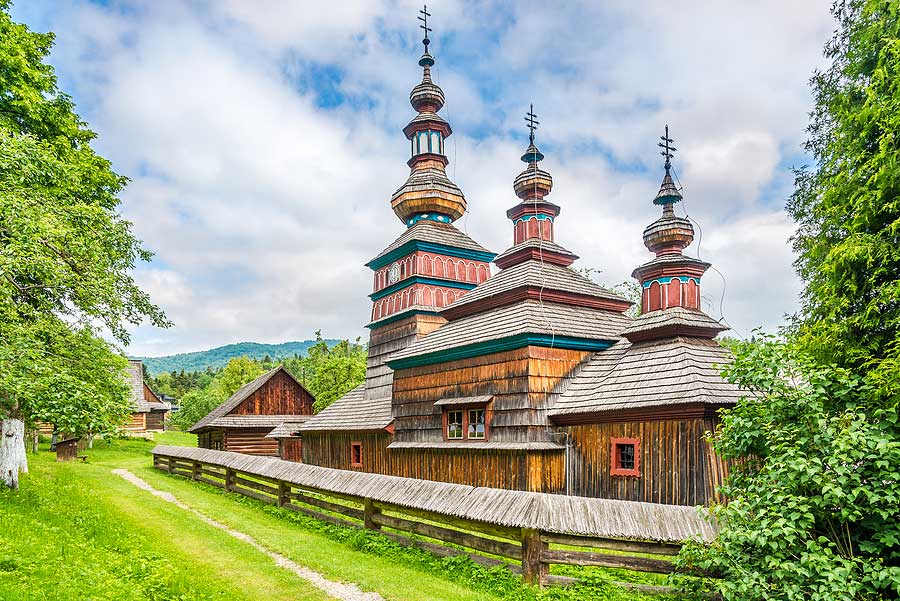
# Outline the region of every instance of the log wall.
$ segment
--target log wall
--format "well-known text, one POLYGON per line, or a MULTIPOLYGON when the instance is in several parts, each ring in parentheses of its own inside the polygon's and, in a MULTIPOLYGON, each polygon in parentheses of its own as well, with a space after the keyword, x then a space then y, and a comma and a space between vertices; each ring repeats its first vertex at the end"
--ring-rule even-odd
POLYGON ((224 450, 229 451, 254 455, 277 456, 278 452, 278 443, 277 439, 269 438, 265 438, 272 428, 258 429, 236 429, 225 429, 224 436, 224 450))
POLYGON ((146 414, 146 430, 165 430, 165 419, 166 411, 152 411, 146 414))
POLYGON ((713 451, 705 439, 705 432, 715 430, 716 418, 694 418, 627 422, 613 422, 566 426, 572 445, 569 470, 570 491, 572 495, 680 505, 697 505, 706 504, 715 499, 715 493, 727 472, 727 465, 713 451), (612 437, 640 438, 640 476, 612 476, 611 474, 612 437))

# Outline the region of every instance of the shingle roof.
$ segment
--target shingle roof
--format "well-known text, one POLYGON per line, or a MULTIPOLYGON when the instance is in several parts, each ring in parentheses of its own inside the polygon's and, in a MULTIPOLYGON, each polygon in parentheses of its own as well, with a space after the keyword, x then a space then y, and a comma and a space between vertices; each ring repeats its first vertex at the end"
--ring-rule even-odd
POLYGON ((210 427, 233 428, 274 428, 283 424, 287 421, 296 421, 303 422, 302 417, 312 417, 310 416, 286 415, 266 415, 251 414, 247 415, 226 415, 213 420, 207 425, 210 427))
POLYGON ((596 340, 617 340, 621 331, 630 323, 631 318, 617 312, 532 300, 525 300, 449 322, 406 348, 390 356, 388 362, 403 358, 419 356, 468 345, 524 334, 542 334, 596 340))
MULTIPOLYGON (((303 387, 281 364, 273 369, 263 374, 240 388, 224 402, 195 424, 188 431, 192 432, 205 427, 213 426, 212 422, 225 416, 277 374, 279 371, 283 371, 302 388, 303 387)), ((255 417, 253 416, 239 416, 242 417, 255 417)), ((274 417, 272 416, 258 416, 261 417, 274 417)), ((279 424, 275 423, 271 427, 279 424)))
POLYGON ((714 540, 718 528, 693 507, 479 487, 322 467, 265 457, 191 447, 157 446, 152 451, 154 455, 190 459, 251 474, 288 482, 298 486, 334 493, 372 499, 376 501, 473 520, 485 521, 509 527, 534 529, 549 532, 609 538, 646 540, 664 542, 681 542, 688 539, 714 540))
POLYGON ((721 331, 729 330, 728 326, 723 324, 702 312, 679 307, 673 307, 665 309, 646 313, 639 316, 621 333, 625 336, 671 326, 721 331))
POLYGON ((128 383, 131 395, 131 403, 133 411, 137 413, 147 413, 153 410, 167 410, 171 408, 168 404, 161 402, 149 402, 145 400, 143 389, 144 385, 143 378, 142 362, 139 360, 128 359, 128 383))
POLYGON ((415 240, 481 252, 491 253, 465 234, 460 232, 453 224, 437 222, 429 220, 420 220, 410 227, 390 245, 369 262, 371 263, 410 242, 415 240))
POLYGON ((339 430, 379 430, 388 426, 392 422, 391 407, 391 398, 367 399, 365 393, 365 385, 360 385, 349 392, 322 411, 314 416, 300 427, 300 431, 339 430))
POLYGON ((663 340, 634 343, 622 341, 609 349, 596 352, 578 372, 562 384, 556 392, 561 393, 550 412, 551 416, 695 403, 708 404, 733 404, 747 393, 723 379, 715 365, 722 365, 732 361, 730 352, 712 340, 676 337, 663 340))
POLYGON ((268 438, 293 438, 295 433, 299 430, 301 425, 313 416, 302 416, 307 419, 299 420, 297 416, 290 416, 290 421, 285 421, 278 425, 270 432, 265 436, 268 438))
POLYGON ((557 265, 533 260, 529 260, 502 270, 464 295, 456 301, 448 305, 447 309, 454 309, 511 290, 524 287, 533 287, 566 292, 606 299, 628 302, 625 298, 598 285, 574 270, 557 265))
POLYGON ((549 253, 554 253, 568 255, 578 258, 575 254, 555 242, 534 238, 530 238, 522 242, 511 247, 504 251, 493 260, 496 262, 501 262, 507 257, 521 250, 528 248, 533 248, 540 249, 549 253))

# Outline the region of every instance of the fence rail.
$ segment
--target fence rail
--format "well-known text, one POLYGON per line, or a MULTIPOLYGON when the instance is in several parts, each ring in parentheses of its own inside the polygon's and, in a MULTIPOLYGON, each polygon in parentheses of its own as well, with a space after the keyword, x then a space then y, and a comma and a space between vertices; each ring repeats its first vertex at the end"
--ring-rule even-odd
MULTIPOLYGON (((596 566, 665 574, 676 571, 670 556, 677 554, 680 544, 672 542, 629 540, 568 534, 480 521, 378 500, 368 496, 348 494, 268 476, 255 469, 230 467, 225 460, 230 453, 201 450, 202 458, 183 457, 185 450, 166 452, 170 447, 157 447, 154 451, 154 467, 169 473, 186 477, 340 526, 376 530, 402 545, 419 548, 443 556, 464 555, 487 567, 502 566, 522 576, 526 582, 533 584, 568 584, 574 579, 549 574, 549 565, 596 566), (216 462, 209 453, 221 453, 223 462, 216 462)), ((672 592, 665 587, 630 585, 646 592, 672 592)))

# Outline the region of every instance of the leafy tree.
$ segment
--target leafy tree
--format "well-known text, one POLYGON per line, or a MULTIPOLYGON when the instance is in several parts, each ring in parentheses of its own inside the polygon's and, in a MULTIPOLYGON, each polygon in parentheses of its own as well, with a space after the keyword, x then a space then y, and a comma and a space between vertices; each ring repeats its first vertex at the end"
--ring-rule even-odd
POLYGON ((168 324, 163 314, 135 284, 129 273, 137 261, 151 258, 132 234, 131 225, 117 214, 118 196, 127 181, 89 146, 95 135, 77 115, 71 98, 58 90, 52 67, 44 62, 50 51, 53 35, 30 32, 26 26, 10 21, 8 0, 0 0, 0 416, 3 432, 0 444, 0 477, 6 486, 17 487, 19 469, 25 467, 23 431, 25 422, 48 421, 75 434, 108 430, 127 413, 128 401, 124 387, 113 382, 124 377, 125 362, 96 334, 101 326, 123 343, 128 341, 127 323, 137 324, 145 318, 160 327, 168 324))
POLYGON ((860 368, 885 381, 895 393, 900 382, 900 242, 900 91, 900 4, 881 0, 838 0, 832 11, 838 22, 838 30, 825 51, 832 63, 829 69, 816 73, 812 80, 815 101, 807 148, 815 159, 815 167, 798 171, 796 190, 787 207, 799 228, 793 240, 798 256, 796 267, 805 281, 800 331, 805 348, 824 361, 860 368))
POLYGON ((716 451, 734 464, 722 492, 730 501, 711 510, 722 529, 713 547, 691 546, 681 557, 683 564, 719 573, 724 579, 716 585, 726 599, 797 599, 843 600, 895 598, 900 594, 900 424, 897 407, 885 408, 878 392, 867 380, 846 369, 823 365, 794 346, 766 337, 757 341, 735 343, 736 359, 724 371, 726 377, 753 395, 726 413, 716 441, 716 451))
POLYGON ((192 389, 181 397, 179 403, 179 410, 173 415, 172 420, 175 425, 187 430, 223 402, 242 386, 253 380, 266 371, 260 363, 247 357, 232 358, 227 365, 205 387, 192 389))
POLYGON ((317 331, 315 344, 308 349, 306 357, 288 359, 284 361, 285 368, 306 387, 316 399, 315 410, 320 411, 363 382, 365 377, 367 351, 357 338, 355 344, 345 340, 333 346, 329 346, 328 341, 322 338, 321 331, 317 331))

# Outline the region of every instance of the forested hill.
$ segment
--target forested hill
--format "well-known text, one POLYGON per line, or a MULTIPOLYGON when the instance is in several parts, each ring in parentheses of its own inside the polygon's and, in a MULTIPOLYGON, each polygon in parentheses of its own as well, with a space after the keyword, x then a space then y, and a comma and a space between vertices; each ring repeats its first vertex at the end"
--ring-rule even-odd
MULTIPOLYGON (((315 344, 316 340, 306 340, 288 342, 277 344, 266 344, 251 342, 244 342, 227 345, 207 350, 159 357, 137 357, 143 361, 151 376, 166 372, 185 370, 185 372, 202 371, 209 367, 215 368, 224 367, 231 358, 246 356, 257 359, 261 359, 268 355, 271 359, 291 357, 296 354, 303 356, 311 346, 315 344)), ((327 344, 331 347, 340 341, 326 338, 327 344)))

